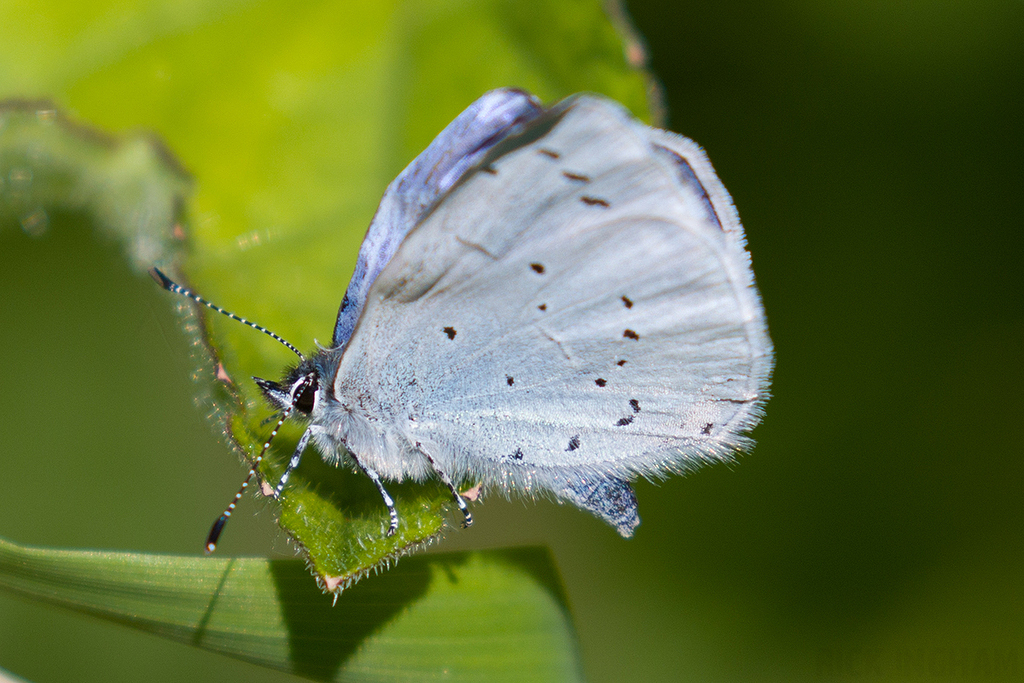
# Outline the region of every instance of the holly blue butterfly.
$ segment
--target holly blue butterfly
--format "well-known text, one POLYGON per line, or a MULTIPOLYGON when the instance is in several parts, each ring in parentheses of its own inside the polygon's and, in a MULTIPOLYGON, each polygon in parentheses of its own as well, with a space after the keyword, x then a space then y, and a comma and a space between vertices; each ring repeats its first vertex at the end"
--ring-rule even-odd
MULTIPOLYGON (((309 442, 334 466, 350 460, 376 484, 389 513, 388 536, 398 530, 399 513, 383 482, 437 478, 451 491, 468 524, 473 520, 457 485, 479 483, 507 494, 546 495, 590 511, 628 538, 640 522, 631 479, 657 478, 730 458, 753 444, 745 434, 761 420, 774 357, 741 226, 729 196, 700 147, 686 138, 642 124, 613 100, 578 94, 547 108, 522 90, 502 89, 486 93, 461 114, 388 187, 361 247, 355 271, 341 304, 331 344, 306 357, 285 341, 303 360, 280 382, 256 379, 266 398, 287 418, 298 416, 308 425, 275 491, 279 495, 309 442)), ((223 312, 154 270, 162 286, 223 312)), ((210 551, 240 496, 241 490, 207 539, 210 551)))

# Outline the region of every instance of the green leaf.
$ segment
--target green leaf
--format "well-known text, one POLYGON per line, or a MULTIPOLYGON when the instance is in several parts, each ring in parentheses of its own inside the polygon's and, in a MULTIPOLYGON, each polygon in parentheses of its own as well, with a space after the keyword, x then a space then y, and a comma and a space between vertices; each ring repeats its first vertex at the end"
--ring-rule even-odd
POLYGON ((345 591, 332 608, 332 598, 319 593, 299 560, 229 559, 29 548, 0 539, 0 587, 21 595, 83 612, 227 655, 316 680, 375 681, 417 680, 442 676, 447 680, 582 681, 575 650, 575 637, 549 552, 533 548, 502 551, 432 555, 407 559, 383 575, 345 591))
MULTIPOLYGON (((0 50, 0 91, 41 86, 87 120, 111 130, 141 126, 158 132, 197 181, 181 222, 166 212, 146 226, 158 248, 143 257, 184 278, 199 294, 277 332, 301 348, 312 349, 315 337, 327 341, 364 232, 385 186, 454 116, 488 88, 522 86, 550 102, 584 89, 617 97, 641 117, 649 118, 647 78, 626 61, 626 45, 596 0, 518 0, 288 3, 278 0, 242 6, 225 0, 208 3, 157 3, 75 10, 44 1, 6 9, 7 19, 24 29, 0 50), (42 13, 63 27, 58 33, 36 32, 24 17, 42 13), (172 235, 184 236, 184 250, 173 249, 172 235)), ((385 537, 386 511, 375 488, 364 476, 323 464, 311 448, 282 496, 280 522, 326 587, 345 586, 378 567, 435 539, 452 515, 450 495, 441 484, 389 484, 402 521, 397 535, 385 537)), ((261 334, 204 310, 205 329, 194 334, 197 359, 208 353, 206 410, 220 421, 241 454, 251 460, 269 435, 269 410, 249 376, 278 378, 295 356, 261 334)), ((260 470, 265 481, 276 483, 298 440, 297 428, 284 428, 260 470)), ((78 175, 92 179, 94 162, 86 159, 78 175)), ((138 203, 113 201, 123 214, 138 203)), ((55 182, 48 191, 58 196, 62 187, 55 182)), ((81 207, 92 217, 95 206, 81 207)))

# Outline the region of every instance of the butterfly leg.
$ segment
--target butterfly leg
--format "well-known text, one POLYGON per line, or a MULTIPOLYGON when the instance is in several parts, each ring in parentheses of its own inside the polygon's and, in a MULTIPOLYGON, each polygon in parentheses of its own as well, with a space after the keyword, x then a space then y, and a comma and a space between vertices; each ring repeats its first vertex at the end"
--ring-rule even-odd
POLYGON ((440 479, 449 489, 457 505, 464 516, 463 528, 473 525, 473 518, 464 499, 459 493, 449 477, 430 456, 424 453, 424 455, 440 479))
POLYGON ((300 463, 301 457, 311 438, 313 429, 309 428, 303 433, 291 458, 275 489, 273 494, 275 498, 279 498, 292 472, 300 463))
POLYGON ((352 454, 350 454, 352 458, 360 469, 376 486, 388 510, 390 521, 389 527, 386 533, 388 537, 392 536, 397 532, 399 520, 397 511, 392 498, 383 485, 378 474, 373 470, 365 466, 352 454))

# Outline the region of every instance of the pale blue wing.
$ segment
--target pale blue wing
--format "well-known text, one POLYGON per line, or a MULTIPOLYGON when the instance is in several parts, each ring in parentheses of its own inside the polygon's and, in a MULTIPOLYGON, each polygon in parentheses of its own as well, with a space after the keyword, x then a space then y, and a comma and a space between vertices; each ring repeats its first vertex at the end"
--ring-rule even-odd
POLYGON ((363 314, 341 362, 333 387, 339 404, 330 422, 338 438, 387 479, 430 474, 416 454, 429 453, 452 478, 478 478, 505 491, 548 492, 602 515, 627 536, 636 524, 636 506, 625 480, 686 469, 705 461, 727 459, 750 441, 743 435, 760 420, 772 365, 772 351, 741 228, 729 198, 700 149, 687 139, 642 125, 610 100, 584 96, 567 100, 535 120, 520 137, 506 139, 422 217, 372 285, 363 314))

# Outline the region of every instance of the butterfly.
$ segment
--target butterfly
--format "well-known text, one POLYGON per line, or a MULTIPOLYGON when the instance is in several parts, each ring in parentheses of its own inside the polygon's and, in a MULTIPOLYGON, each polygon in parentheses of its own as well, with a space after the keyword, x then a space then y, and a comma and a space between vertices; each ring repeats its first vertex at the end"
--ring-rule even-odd
MULTIPOLYGON (((462 112, 387 188, 361 247, 353 276, 342 301, 331 344, 308 356, 256 324, 297 353, 301 360, 281 381, 256 380, 268 402, 282 413, 271 439, 286 419, 300 418, 307 426, 274 493, 279 495, 311 442, 329 464, 352 463, 376 484, 388 513, 387 535, 396 533, 400 517, 384 482, 436 478, 449 489, 468 526, 473 518, 457 485, 477 482, 500 493, 551 497, 589 511, 629 538, 640 522, 632 480, 684 472, 705 463, 729 460, 753 444, 746 433, 759 423, 768 397, 773 351, 742 228, 730 198, 702 150, 687 138, 645 125, 612 100, 582 93, 547 107, 523 90, 502 89, 488 92, 462 112)), ((225 312, 154 270, 154 277, 166 288, 225 312)), ((210 552, 245 485, 207 538, 210 552)))

